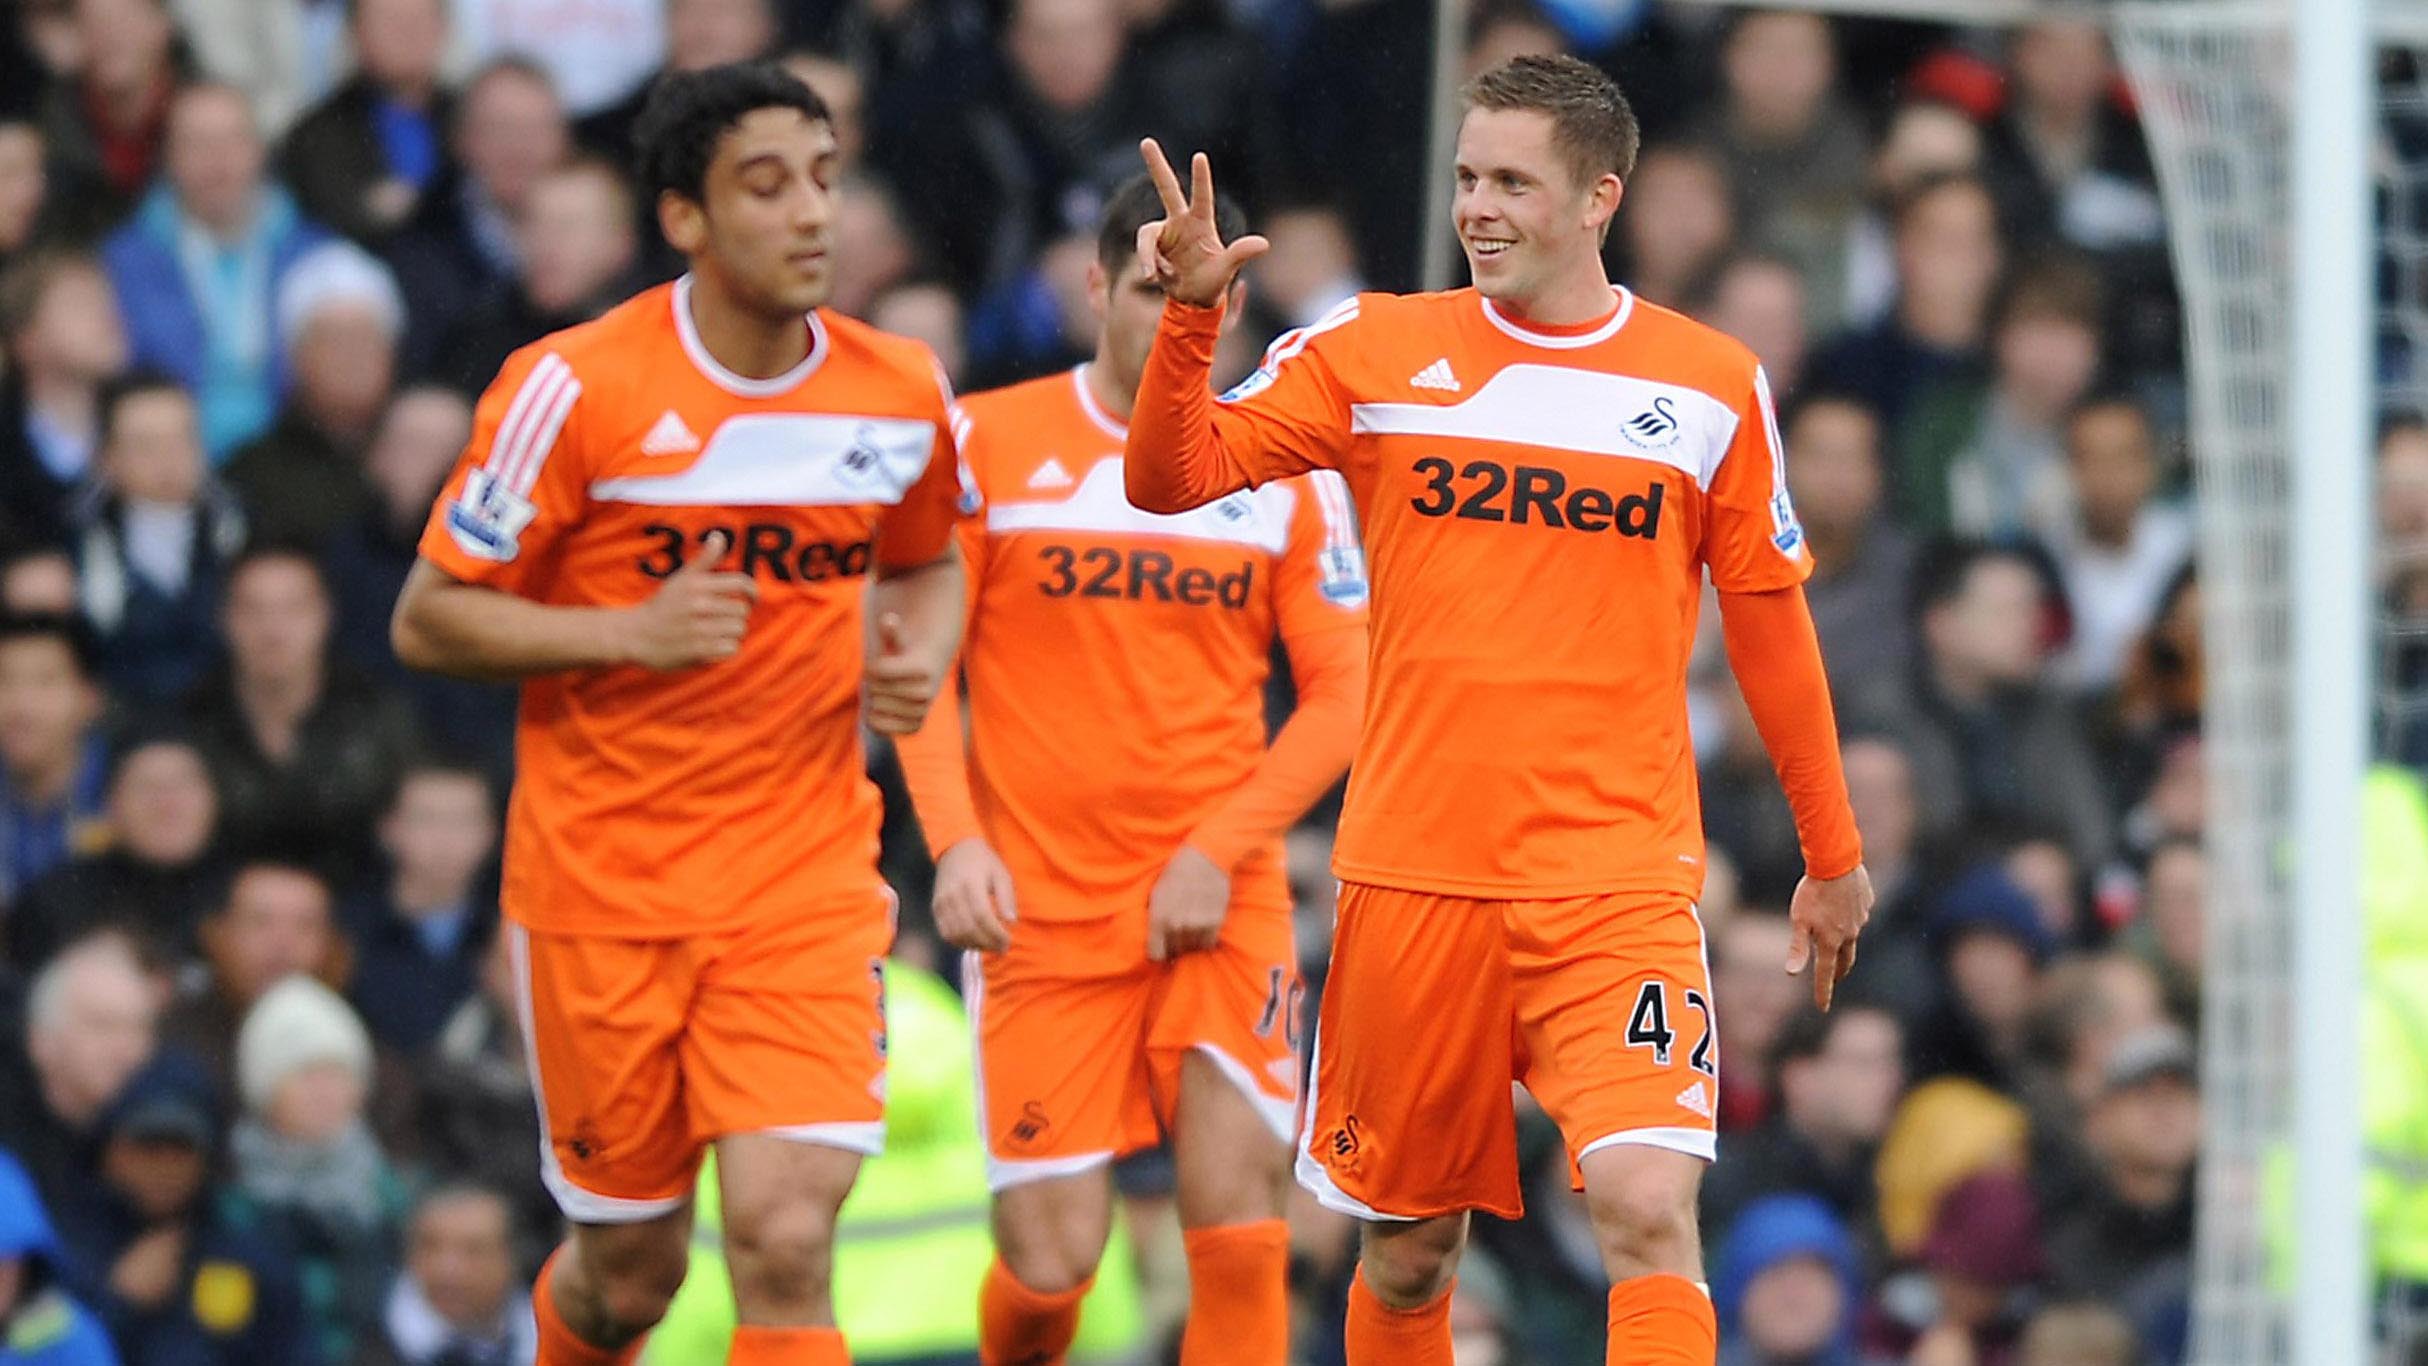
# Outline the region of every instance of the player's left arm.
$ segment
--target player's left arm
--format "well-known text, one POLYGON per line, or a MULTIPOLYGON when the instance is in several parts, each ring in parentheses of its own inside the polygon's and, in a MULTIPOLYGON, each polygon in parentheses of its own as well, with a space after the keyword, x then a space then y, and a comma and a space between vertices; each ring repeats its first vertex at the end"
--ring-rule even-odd
POLYGON ((1704 557, 1719 593, 1724 640, 1731 667, 1793 811, 1807 872, 1790 905, 1796 934, 1787 969, 1794 973, 1813 963, 1813 999, 1824 1009, 1856 958, 1856 938, 1869 915, 1872 897, 1841 765, 1836 723, 1817 636, 1802 587, 1812 564, 1785 480, 1784 453, 1766 380, 1756 367, 1738 409, 1736 431, 1711 480, 1704 557))
POLYGON ((955 523, 978 508, 975 490, 960 459, 954 427, 958 414, 939 366, 935 373, 938 395, 935 441, 922 474, 880 518, 866 616, 869 630, 864 663, 864 709, 869 726, 882 734, 901 735, 917 730, 953 670, 966 612, 964 568, 955 540, 955 523))
POLYGON ((1273 574, 1277 629, 1288 657, 1298 702, 1251 775, 1187 837, 1150 896, 1150 956, 1213 946, 1229 904, 1229 875, 1252 851, 1280 837, 1347 772, 1357 744, 1367 680, 1366 581, 1347 485, 1334 473, 1321 472, 1298 481, 1291 539, 1273 574))

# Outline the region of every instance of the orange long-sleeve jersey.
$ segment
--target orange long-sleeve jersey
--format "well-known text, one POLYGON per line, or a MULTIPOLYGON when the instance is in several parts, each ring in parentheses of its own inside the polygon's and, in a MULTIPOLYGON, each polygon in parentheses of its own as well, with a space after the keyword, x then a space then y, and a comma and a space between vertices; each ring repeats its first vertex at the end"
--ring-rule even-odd
POLYGON ((1336 474, 1284 480, 1175 517, 1144 514, 1126 500, 1122 467, 1125 431, 1089 397, 1084 368, 964 399, 958 424, 964 458, 988 510, 961 527, 971 605, 959 666, 968 688, 966 745, 961 708, 940 704, 920 731, 897 742, 909 788, 933 851, 983 834, 1012 871, 1022 919, 1081 919, 1143 910, 1155 878, 1185 842, 1231 871, 1237 896, 1287 905, 1279 837, 1346 769, 1354 747, 1365 673, 1365 573, 1347 493, 1336 474), (1276 636, 1286 645, 1299 705, 1268 748, 1262 695, 1276 636))
POLYGON ((1632 891, 1701 892, 1704 854, 1686 708, 1686 669, 1705 572, 1722 592, 1731 651, 1759 727, 1784 778, 1813 875, 1840 876, 1861 859, 1837 758, 1833 719, 1801 587, 1811 563, 1790 501, 1768 385, 1749 351, 1725 335, 1616 289, 1610 314, 1582 327, 1544 330, 1508 317, 1472 289, 1418 296, 1362 295, 1274 344, 1259 371, 1218 401, 1206 393, 1218 312, 1168 303, 1137 403, 1125 464, 1132 501, 1168 513, 1315 469, 1342 473, 1359 510, 1373 574, 1372 688, 1334 860, 1347 880, 1457 896, 1540 898, 1632 891))

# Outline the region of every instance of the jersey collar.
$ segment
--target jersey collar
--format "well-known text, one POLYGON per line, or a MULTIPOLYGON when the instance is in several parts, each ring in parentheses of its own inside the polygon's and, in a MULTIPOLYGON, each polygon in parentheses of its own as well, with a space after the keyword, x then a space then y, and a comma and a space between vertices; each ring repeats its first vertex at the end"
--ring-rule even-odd
POLYGON ((1609 339, 1623 327, 1631 315, 1635 300, 1632 292, 1622 286, 1613 285, 1617 303, 1612 315, 1600 325, 1588 331, 1570 333, 1543 331, 1523 324, 1504 315, 1490 299, 1478 295, 1485 317, 1497 329, 1514 339, 1533 346, 1555 349, 1574 349, 1593 345, 1609 339))
POLYGON ((1126 441, 1128 427, 1112 418, 1094 397, 1086 381, 1086 375, 1092 363, 1082 362, 1070 371, 1073 388, 1082 411, 1095 426, 1114 439, 1126 441))
POLYGON ((678 336, 688 359, 703 376, 730 393, 747 398, 769 398, 779 396, 799 385, 824 362, 829 338, 822 322, 814 310, 805 316, 810 333, 810 350, 801 362, 783 374, 763 379, 745 377, 729 370, 715 359, 697 333, 690 307, 692 281, 688 273, 677 280, 671 298, 678 336))

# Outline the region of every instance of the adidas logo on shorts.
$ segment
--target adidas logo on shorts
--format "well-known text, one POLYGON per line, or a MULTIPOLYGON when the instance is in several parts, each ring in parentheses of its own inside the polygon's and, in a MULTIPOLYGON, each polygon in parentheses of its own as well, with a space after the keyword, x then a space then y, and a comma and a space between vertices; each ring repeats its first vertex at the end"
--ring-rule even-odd
POLYGON ((1708 1120, 1713 1112, 1707 1089, 1704 1083, 1699 1080, 1691 1084, 1676 1097, 1676 1104, 1708 1120))

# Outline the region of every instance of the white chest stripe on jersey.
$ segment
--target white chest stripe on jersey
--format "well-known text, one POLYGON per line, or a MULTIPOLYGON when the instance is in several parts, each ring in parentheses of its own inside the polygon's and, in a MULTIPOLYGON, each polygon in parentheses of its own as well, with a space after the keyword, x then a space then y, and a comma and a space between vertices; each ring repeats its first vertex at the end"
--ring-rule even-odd
POLYGON ((896 504, 924 471, 936 437, 936 423, 921 419, 797 413, 749 413, 727 418, 709 436, 705 450, 686 468, 665 474, 629 475, 594 481, 589 494, 598 501, 676 506, 742 506, 896 504))
POLYGON ((1627 375, 1546 364, 1522 363, 1503 367, 1469 397, 1454 404, 1362 403, 1352 405, 1352 430, 1362 434, 1414 435, 1521 444, 1586 454, 1646 460, 1671 465, 1708 489, 1734 436, 1739 418, 1728 406, 1698 390, 1627 375))
POLYGON ((1250 545, 1278 556, 1286 547, 1296 494, 1279 483, 1232 495, 1184 513, 1169 515, 1146 512, 1128 503, 1120 457, 1106 457, 1096 462, 1067 499, 1026 501, 990 500, 986 516, 989 533, 1049 530, 1108 533, 1250 545))

